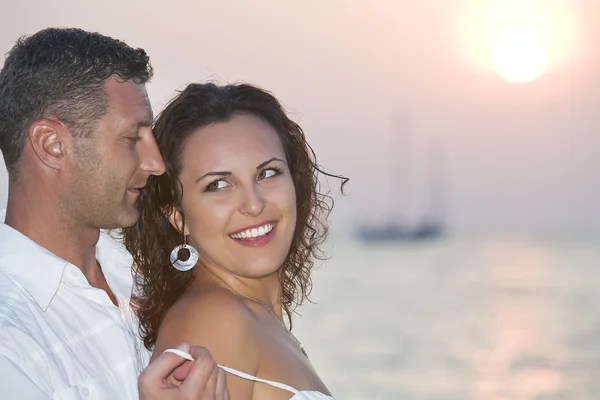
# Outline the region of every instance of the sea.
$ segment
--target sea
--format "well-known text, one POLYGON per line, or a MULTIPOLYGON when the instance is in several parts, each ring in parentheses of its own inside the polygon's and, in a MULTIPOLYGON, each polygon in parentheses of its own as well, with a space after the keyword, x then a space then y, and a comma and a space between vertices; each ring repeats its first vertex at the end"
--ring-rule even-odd
POLYGON ((346 237, 333 238, 327 246, 331 258, 314 268, 311 301, 302 305, 294 319, 293 331, 303 343, 313 365, 337 400, 600 400, 600 240, 582 239, 516 237, 506 236, 453 238, 419 243, 393 243, 368 245, 346 237))

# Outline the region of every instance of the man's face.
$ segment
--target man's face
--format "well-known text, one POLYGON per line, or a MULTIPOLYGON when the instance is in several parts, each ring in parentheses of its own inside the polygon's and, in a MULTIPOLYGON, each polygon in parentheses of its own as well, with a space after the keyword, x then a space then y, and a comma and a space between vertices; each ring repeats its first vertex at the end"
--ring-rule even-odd
POLYGON ((108 101, 108 111, 99 121, 95 130, 89 137, 74 139, 75 156, 71 160, 68 184, 61 201, 71 217, 93 228, 102 229, 111 229, 127 227, 135 224, 139 216, 136 204, 142 189, 151 175, 162 175, 166 169, 151 130, 152 112, 145 86, 128 81, 122 82, 111 78, 104 86, 108 101))

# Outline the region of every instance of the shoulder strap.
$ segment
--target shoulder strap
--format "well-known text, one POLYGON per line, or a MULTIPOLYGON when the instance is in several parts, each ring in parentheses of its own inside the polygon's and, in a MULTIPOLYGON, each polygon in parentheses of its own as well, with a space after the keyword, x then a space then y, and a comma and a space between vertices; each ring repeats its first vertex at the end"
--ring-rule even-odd
POLYGON ((239 377, 245 379, 257 382, 265 383, 265 384, 285 390, 295 394, 299 393, 297 390, 287 385, 280 383, 272 381, 261 379, 245 373, 228 367, 219 365, 219 367, 229 373, 239 377))
MULTIPOLYGON (((241 378, 257 382, 265 383, 265 384, 285 390, 295 394, 299 393, 297 390, 287 385, 280 383, 261 379, 240 371, 221 365, 217 365, 225 371, 241 378)), ((173 353, 181 357, 194 362, 194 358, 189 354, 185 352, 178 349, 167 349, 163 352, 168 352, 173 353)))

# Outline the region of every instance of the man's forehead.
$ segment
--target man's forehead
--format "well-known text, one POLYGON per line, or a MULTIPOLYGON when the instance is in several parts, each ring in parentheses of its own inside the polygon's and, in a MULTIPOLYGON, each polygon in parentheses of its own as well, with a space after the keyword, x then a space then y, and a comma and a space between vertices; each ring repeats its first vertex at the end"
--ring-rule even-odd
POLYGON ((153 118, 153 114, 150 101, 144 84, 140 84, 130 81, 120 81, 111 77, 105 84, 105 89, 108 95, 109 107, 115 111, 127 115, 127 119, 134 125, 151 125, 153 118))

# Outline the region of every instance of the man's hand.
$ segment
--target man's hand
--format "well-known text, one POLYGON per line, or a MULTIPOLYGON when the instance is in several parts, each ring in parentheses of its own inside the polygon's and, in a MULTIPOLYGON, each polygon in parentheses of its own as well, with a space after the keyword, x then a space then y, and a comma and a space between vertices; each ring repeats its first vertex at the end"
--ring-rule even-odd
POLYGON ((164 353, 151 362, 138 378, 138 386, 141 400, 229 400, 229 393, 227 389, 225 373, 215 362, 206 348, 181 344, 177 349, 190 354, 196 361, 188 361, 180 356, 172 353, 164 353), (168 378, 171 374, 182 383, 178 386, 170 382, 168 378))

